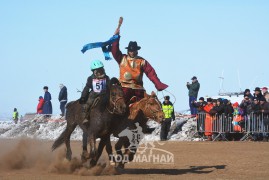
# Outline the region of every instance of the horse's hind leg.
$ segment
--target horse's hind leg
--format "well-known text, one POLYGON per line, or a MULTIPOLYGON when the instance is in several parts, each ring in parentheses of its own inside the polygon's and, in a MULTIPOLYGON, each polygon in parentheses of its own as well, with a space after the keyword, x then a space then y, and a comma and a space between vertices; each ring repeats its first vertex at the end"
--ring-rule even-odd
POLYGON ((97 157, 96 146, 96 136, 92 133, 88 132, 89 136, 88 135, 88 139, 90 146, 90 167, 91 167, 95 166, 97 161, 96 162, 97 157))
POLYGON ((66 148, 66 159, 68 159, 70 161, 72 157, 72 153, 70 143, 70 139, 71 135, 75 128, 76 128, 77 124, 75 124, 71 125, 69 128, 68 126, 68 130, 65 142, 67 150, 66 148))

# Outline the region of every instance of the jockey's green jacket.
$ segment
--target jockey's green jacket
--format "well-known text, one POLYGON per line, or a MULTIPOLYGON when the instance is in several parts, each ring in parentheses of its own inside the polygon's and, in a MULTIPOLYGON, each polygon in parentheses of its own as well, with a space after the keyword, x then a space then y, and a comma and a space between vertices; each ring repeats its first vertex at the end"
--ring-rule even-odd
POLYGON ((172 115, 173 117, 174 110, 173 105, 169 104, 162 104, 162 108, 165 116, 165 118, 173 118, 172 115))

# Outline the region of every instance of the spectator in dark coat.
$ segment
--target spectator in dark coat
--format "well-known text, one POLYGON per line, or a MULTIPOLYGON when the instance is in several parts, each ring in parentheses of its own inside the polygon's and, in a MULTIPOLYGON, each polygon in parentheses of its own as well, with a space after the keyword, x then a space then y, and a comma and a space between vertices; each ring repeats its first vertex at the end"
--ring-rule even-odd
POLYGON ((253 100, 253 96, 250 91, 250 89, 245 89, 244 93, 244 97, 247 96, 252 100, 253 100))
POLYGON ((260 100, 263 96, 261 92, 261 89, 258 87, 256 87, 254 91, 254 95, 253 96, 254 98, 258 98, 260 100))
POLYGON ((196 76, 194 76, 191 78, 192 82, 191 85, 188 81, 187 84, 188 85, 186 85, 189 91, 188 96, 189 94, 189 105, 191 112, 192 115, 196 116, 197 112, 197 109, 193 106, 193 102, 196 101, 197 101, 198 92, 200 87, 200 83, 198 81, 196 76))
POLYGON ((226 99, 223 100, 224 108, 224 113, 226 118, 232 118, 233 116, 233 114, 234 110, 232 105, 230 101, 226 99))
MULTIPOLYGON (((263 123, 264 127, 264 131, 267 132, 268 132, 269 126, 269 104, 266 100, 265 97, 262 97, 260 100, 260 105, 261 109, 260 111, 262 114, 263 123)), ((267 133, 263 133, 263 141, 268 141, 268 136, 269 134, 267 133)))
POLYGON ((58 99, 60 103, 61 116, 64 116, 65 114, 65 106, 67 102, 68 98, 67 100, 67 90, 66 86, 65 86, 62 84, 59 85, 60 89, 60 90, 58 99))
POLYGON ((251 108, 251 106, 252 102, 248 95, 245 95, 244 98, 240 104, 239 108, 240 107, 242 110, 243 108, 243 115, 245 116, 251 113, 252 106, 251 108))
POLYGON ((48 87, 46 86, 45 85, 43 89, 45 93, 44 96, 44 102, 45 100, 43 107, 42 113, 47 115, 46 116, 46 117, 50 117, 50 114, 52 114, 52 106, 51 99, 51 95, 48 91, 48 87))
POLYGON ((196 109, 197 107, 198 113, 206 112, 204 110, 204 108, 207 104, 207 102, 203 99, 205 98, 201 97, 199 98, 199 102, 194 101, 193 104, 193 105, 196 109))

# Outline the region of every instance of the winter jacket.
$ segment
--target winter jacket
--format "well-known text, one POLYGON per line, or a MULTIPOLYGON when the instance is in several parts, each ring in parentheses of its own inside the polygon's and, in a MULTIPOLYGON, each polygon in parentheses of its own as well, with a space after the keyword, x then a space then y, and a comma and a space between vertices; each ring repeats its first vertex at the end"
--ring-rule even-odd
POLYGON ((162 105, 162 108, 166 119, 169 118, 173 118, 171 119, 175 120, 174 108, 172 103, 170 101, 167 103, 165 103, 165 100, 162 105))
POLYGON ((210 110, 210 114, 212 115, 216 114, 220 115, 224 113, 224 106, 225 105, 221 104, 218 106, 219 105, 213 106, 214 107, 210 110))
POLYGON ((44 99, 44 103, 42 111, 42 114, 52 114, 52 107, 51 98, 51 94, 47 91, 46 93, 45 91, 44 99))
POLYGON ((239 106, 242 110, 243 109, 244 114, 242 115, 245 115, 250 114, 252 110, 251 111, 252 108, 251 103, 252 105, 251 101, 247 101, 243 100, 242 101, 239 106))
POLYGON ((263 95, 262 95, 260 92, 257 96, 254 92, 253 97, 253 98, 257 98, 259 101, 263 95))
POLYGON ((192 97, 196 97, 197 99, 199 89, 200 87, 200 85, 198 81, 196 81, 190 84, 187 84, 187 89, 188 87, 189 91, 188 95, 191 97, 192 95, 192 97))
POLYGON ((119 48, 119 43, 120 37, 119 39, 115 41, 112 45, 112 55, 119 65, 120 69, 120 79, 119 79, 123 87, 125 87, 135 89, 144 89, 143 86, 143 73, 145 73, 148 78, 152 81, 158 91, 161 91, 167 88, 168 86, 160 81, 154 69, 150 64, 148 61, 143 58, 138 56, 133 58, 130 57, 126 54, 122 54, 122 53, 119 48))
POLYGON ((63 86, 60 91, 59 93, 59 97, 58 98, 59 102, 62 102, 67 101, 67 90, 66 86, 63 86))
POLYGON ((263 95, 265 98, 268 103, 269 101, 269 94, 267 90, 263 95))
POLYGON ((197 108, 198 112, 198 113, 205 112, 204 108, 207 104, 207 102, 205 101, 201 102, 194 102, 192 105, 197 108))
POLYGON ((251 107, 251 113, 258 114, 259 114, 261 109, 260 104, 255 104, 253 101, 251 105, 252 109, 251 107))
POLYGON ((261 108, 260 112, 261 112, 265 115, 269 115, 269 103, 267 102, 262 103, 264 104, 260 104, 260 108, 261 108))
POLYGON ((17 111, 14 111, 13 114, 13 120, 18 120, 18 117, 19 115, 17 111))
POLYGON ((110 79, 106 74, 105 77, 102 79, 97 79, 94 75, 90 75, 87 80, 86 85, 83 90, 81 95, 82 103, 84 100, 84 104, 88 98, 89 92, 90 91, 92 91, 98 93, 105 93, 109 88, 109 83, 110 79))
POLYGON ((224 105, 224 113, 226 117, 232 117, 233 115, 234 110, 231 104, 228 104, 224 105))
POLYGON ((37 114, 42 114, 42 111, 44 103, 44 99, 42 97, 41 99, 40 97, 39 102, 37 106, 37 114))

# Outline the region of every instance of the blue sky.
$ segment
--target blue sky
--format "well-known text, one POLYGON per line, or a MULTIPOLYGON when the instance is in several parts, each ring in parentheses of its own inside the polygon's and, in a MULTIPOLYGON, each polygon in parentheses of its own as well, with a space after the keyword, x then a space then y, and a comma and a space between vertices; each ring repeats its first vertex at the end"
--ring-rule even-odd
MULTIPOLYGON (((133 1, 113 0, 109 1, 63 0, 53 1, 27 0, 23 1, 15 0, 6 1, 2 0, 0 4, 0 68, 0 80, 1 84, 0 103, 0 114, 11 114, 14 107, 17 107, 20 113, 35 112, 39 96, 44 94, 42 86, 47 85, 52 96, 53 110, 54 115, 60 113, 58 98, 59 88, 59 83, 65 84, 68 89, 69 101, 78 99, 80 95, 76 89, 82 89, 86 82, 87 77, 91 74, 90 67, 90 62, 95 59, 99 59, 103 61, 108 75, 118 77, 119 73, 118 64, 113 60, 106 62, 100 49, 88 50, 84 55, 80 51, 82 46, 90 42, 104 41, 109 39, 113 34, 117 25, 119 17, 123 16, 124 20, 121 30, 121 36, 120 48, 124 53, 129 41, 137 41, 141 49, 138 54, 148 60, 155 69, 161 81, 169 85, 168 91, 176 97, 175 107, 176 111, 188 109, 188 91, 185 84, 193 75, 197 76, 201 86, 198 96, 212 96, 217 94, 220 88, 220 75, 224 70, 224 89, 228 91, 238 91, 239 89, 252 88, 269 85, 268 71, 269 43, 269 1, 250 1, 246 0, 230 1, 207 1, 193 0, 187 1, 141 0, 133 1)), ((144 75, 144 82, 147 92, 156 91, 154 86, 144 75)), ((160 99, 163 95, 170 95, 166 92, 159 93, 160 99)))

